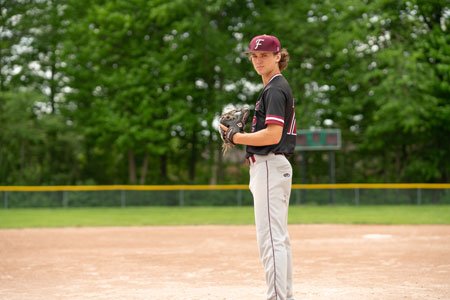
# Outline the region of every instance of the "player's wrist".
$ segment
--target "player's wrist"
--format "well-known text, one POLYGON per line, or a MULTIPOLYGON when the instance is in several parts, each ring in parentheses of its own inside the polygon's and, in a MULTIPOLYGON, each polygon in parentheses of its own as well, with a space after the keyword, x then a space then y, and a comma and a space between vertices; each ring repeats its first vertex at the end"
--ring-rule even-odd
POLYGON ((233 139, 233 143, 236 144, 241 144, 241 138, 243 134, 243 133, 238 132, 234 134, 233 139))

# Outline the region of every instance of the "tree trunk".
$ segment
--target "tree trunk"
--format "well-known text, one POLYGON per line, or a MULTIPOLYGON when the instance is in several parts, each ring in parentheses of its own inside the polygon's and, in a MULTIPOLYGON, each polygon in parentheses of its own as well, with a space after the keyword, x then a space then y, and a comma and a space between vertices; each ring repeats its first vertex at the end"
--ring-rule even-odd
POLYGON ((51 114, 55 114, 55 109, 56 111, 55 105, 56 85, 55 76, 56 68, 55 63, 53 60, 53 59, 55 55, 53 52, 51 55, 52 59, 51 66, 51 76, 49 86, 50 84, 50 93, 49 97, 51 108, 51 114))
POLYGON ((167 156, 168 155, 164 154, 160 156, 160 181, 161 183, 165 183, 167 179, 167 156))
POLYGON ((190 182, 195 182, 196 170, 197 142, 197 137, 195 128, 194 128, 192 133, 191 146, 192 144, 191 151, 191 158, 189 162, 189 178, 190 182))
POLYGON ((140 184, 142 185, 145 184, 146 176, 148 172, 148 166, 149 156, 146 152, 142 165, 141 170, 140 184))
POLYGON ((137 179, 136 172, 136 167, 134 154, 132 150, 129 150, 128 153, 128 163, 129 179, 129 183, 132 184, 136 184, 136 177, 137 179))
POLYGON ((221 143, 217 143, 216 151, 217 161, 215 164, 217 166, 216 169, 216 176, 217 180, 219 183, 223 183, 224 177, 223 158, 222 144, 221 143))
POLYGON ((212 185, 218 184, 217 183, 217 172, 218 167, 217 160, 218 160, 217 153, 215 145, 217 144, 213 142, 212 135, 210 137, 209 148, 210 158, 209 162, 211 178, 209 183, 212 185))

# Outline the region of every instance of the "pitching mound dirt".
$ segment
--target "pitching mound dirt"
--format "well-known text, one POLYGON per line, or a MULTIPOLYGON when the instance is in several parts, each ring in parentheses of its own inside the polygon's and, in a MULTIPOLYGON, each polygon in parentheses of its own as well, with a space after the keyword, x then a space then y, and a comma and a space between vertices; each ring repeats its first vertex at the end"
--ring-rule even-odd
MULTIPOLYGON (((47 300, 58 299, 124 299, 231 300, 264 300, 265 288, 264 275, 258 257, 254 226, 189 226, 183 227, 80 228, 0 230, 0 299, 16 300, 21 299, 47 300)), ((405 226, 289 225, 294 261, 295 294, 297 299, 385 299, 450 299, 450 226, 405 226)))

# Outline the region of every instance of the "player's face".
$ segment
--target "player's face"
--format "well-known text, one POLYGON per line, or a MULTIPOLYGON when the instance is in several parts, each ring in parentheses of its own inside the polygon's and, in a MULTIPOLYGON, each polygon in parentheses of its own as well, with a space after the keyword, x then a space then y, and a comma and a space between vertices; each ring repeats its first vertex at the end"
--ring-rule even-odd
POLYGON ((274 70, 278 70, 278 63, 280 59, 280 54, 278 53, 276 54, 272 52, 268 52, 262 51, 260 52, 254 52, 250 53, 250 58, 252 62, 254 68, 258 74, 263 76, 268 74, 273 73, 274 70))

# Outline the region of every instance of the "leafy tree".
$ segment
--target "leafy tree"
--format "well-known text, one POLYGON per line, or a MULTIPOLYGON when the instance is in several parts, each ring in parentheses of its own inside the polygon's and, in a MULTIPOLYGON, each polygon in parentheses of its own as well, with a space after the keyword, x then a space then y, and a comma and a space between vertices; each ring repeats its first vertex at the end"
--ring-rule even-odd
POLYGON ((73 130, 70 126, 66 126, 64 118, 59 115, 48 115, 42 112, 36 105, 45 97, 34 92, 16 90, 9 92, 0 93, 0 121, 2 125, 0 136, 0 184, 7 185, 29 185, 52 184, 60 185, 67 184, 75 184, 82 181, 80 172, 83 164, 82 159, 82 152, 83 138, 73 130))
MULTIPOLYGON (((178 0, 174 1, 151 0, 112 1, 64 0, 15 1, 1 0, 0 119, 4 125, 0 133, 0 181, 6 184, 129 183, 201 183, 244 182, 248 174, 242 164, 230 156, 223 158, 214 122, 224 105, 232 103, 253 105, 262 82, 254 71, 243 52, 251 36, 263 33, 277 35, 291 54, 291 61, 285 73, 297 99, 298 128, 341 128, 345 147, 337 155, 337 180, 343 182, 377 181, 392 182, 448 182, 450 172, 449 151, 450 47, 448 31, 450 14, 448 1, 436 0, 389 1, 292 1, 281 4, 275 1, 178 0)), ((308 153, 308 182, 328 182, 327 156, 322 153, 308 153)), ((300 156, 296 155, 292 161, 299 164, 300 156)))
POLYGON ((46 0, 48 1, 4 1, 6 5, 2 7, 2 23, 3 28, 1 36, 6 45, 1 47, 2 55, 2 64, 1 89, 5 90, 7 85, 12 87, 27 86, 47 96, 40 104, 41 109, 53 113, 58 109, 58 103, 63 101, 63 90, 67 84, 67 79, 60 70, 64 63, 61 58, 62 42, 68 23, 64 21, 67 6, 66 1, 46 0))
POLYGON ((2 181, 9 184, 28 184, 55 183, 60 184, 75 183, 79 178, 79 169, 75 162, 80 149, 79 145, 80 138, 60 111, 64 102, 63 91, 67 82, 61 70, 63 63, 61 59, 61 43, 67 23, 64 22, 66 5, 64 1, 2 1, 1 56, 0 99, 2 126, 0 137, 2 141, 2 181))
POLYGON ((448 156, 449 142, 445 137, 450 133, 443 119, 449 116, 449 91, 448 87, 449 53, 447 28, 449 23, 449 10, 444 1, 414 1, 394 5, 390 3, 380 4, 379 9, 385 12, 391 10, 389 29, 392 37, 387 49, 379 54, 376 61, 378 72, 373 72, 368 79, 378 84, 373 89, 375 95, 379 95, 375 101, 377 109, 369 118, 370 122, 367 127, 366 138, 361 144, 365 157, 375 155, 376 160, 368 161, 363 166, 377 172, 382 180, 389 181, 414 182, 420 181, 431 182, 447 182, 450 166, 444 157, 448 156))
MULTIPOLYGON (((289 37, 285 40, 293 59, 287 73, 299 100, 298 115, 300 128, 320 128, 335 127, 343 131, 344 149, 338 155, 338 180, 346 182, 353 181, 384 181, 388 182, 429 181, 448 181, 449 165, 442 158, 449 153, 444 149, 449 149, 443 137, 448 135, 448 130, 441 118, 448 115, 448 31, 449 8, 444 1, 341 1, 337 2, 319 1, 310 3, 290 3, 288 7, 272 3, 261 8, 259 24, 263 28, 269 28, 283 39, 284 34, 289 37), (288 12, 282 15, 281 10, 288 12)), ((314 178, 320 172, 326 175, 326 170, 320 153, 310 153, 309 159, 315 166, 310 177, 314 178)), ((316 177, 321 182, 324 178, 316 177)))
POLYGON ((139 182, 144 183, 150 164, 158 161, 149 162, 150 157, 157 157, 166 151, 168 132, 164 127, 168 108, 160 100, 160 87, 157 81, 160 67, 158 62, 161 35, 156 27, 148 21, 148 3, 144 1, 130 1, 128 2, 106 2, 92 5, 89 10, 78 12, 80 20, 70 30, 71 41, 66 43, 66 55, 69 59, 67 71, 70 75, 72 92, 68 98, 75 108, 72 114, 74 120, 87 137, 89 148, 87 155, 89 161, 95 161, 87 172, 99 179, 103 177, 104 182, 124 182, 123 166, 128 166, 128 183, 137 183, 140 172, 139 182), (98 167, 110 173, 98 173, 98 167))
MULTIPOLYGON (((190 183, 194 181, 197 175, 196 168, 200 159, 207 159, 210 166, 219 164, 217 170, 220 174, 213 174, 212 178, 222 178, 220 139, 213 125, 214 119, 227 103, 240 103, 238 96, 241 76, 241 72, 237 71, 239 67, 238 52, 234 50, 241 37, 239 30, 245 19, 251 12, 239 3, 224 1, 217 1, 205 6, 203 1, 190 1, 185 4, 184 15, 179 15, 170 21, 171 31, 164 36, 167 42, 168 56, 164 61, 168 66, 168 72, 167 77, 172 79, 175 84, 168 93, 171 98, 170 103, 178 111, 182 113, 182 118, 177 122, 173 124, 173 138, 179 141, 180 146, 179 155, 188 159, 178 159, 187 170, 190 183)), ((168 6, 162 5, 156 12, 158 16, 165 16, 171 14, 164 10, 168 6)), ((205 180, 210 177, 211 169, 204 172, 205 180)), ((246 98, 242 96, 242 103, 247 103, 246 98)))

